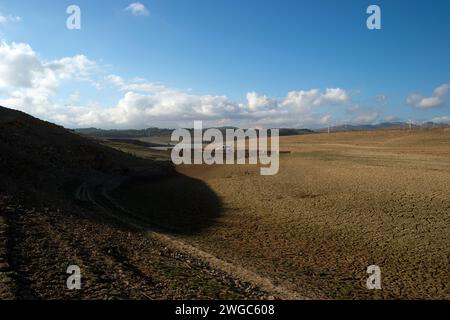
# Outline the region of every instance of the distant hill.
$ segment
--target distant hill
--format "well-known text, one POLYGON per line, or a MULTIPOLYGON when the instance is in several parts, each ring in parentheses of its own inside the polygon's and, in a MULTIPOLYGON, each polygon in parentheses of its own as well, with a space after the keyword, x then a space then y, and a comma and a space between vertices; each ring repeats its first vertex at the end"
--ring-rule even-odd
MULTIPOLYGON (((90 128, 74 129, 73 131, 79 134, 92 137, 99 138, 129 139, 136 139, 148 137, 161 136, 170 136, 175 129, 162 129, 153 127, 151 128, 136 130, 131 129, 127 130, 106 130, 94 128, 90 128)), ((314 131, 307 129, 302 129, 281 128, 279 131, 281 136, 299 135, 308 134, 314 133, 314 131)), ((239 129, 235 127, 220 127, 216 129, 219 129, 224 135, 227 129, 239 129)), ((193 129, 188 129, 191 131, 193 129)))
POLYGON ((155 136, 170 136, 174 129, 168 129, 150 128, 139 130, 135 130, 131 129, 127 130, 106 130, 94 128, 83 128, 81 129, 75 129, 74 132, 84 135, 94 137, 103 138, 141 138, 155 136))
MULTIPOLYGON (((330 127, 330 131, 334 132, 353 131, 364 131, 386 129, 400 129, 405 128, 403 129, 414 128, 425 128, 443 126, 447 126, 448 124, 430 122, 426 122, 421 124, 411 124, 407 122, 385 122, 380 124, 368 125, 344 125, 334 126, 330 127)), ((328 132, 328 128, 323 128, 316 131, 318 132, 328 132)))
POLYGON ((281 128, 280 131, 280 136, 287 136, 300 135, 311 134, 315 133, 315 131, 307 129, 297 129, 285 128, 281 128))

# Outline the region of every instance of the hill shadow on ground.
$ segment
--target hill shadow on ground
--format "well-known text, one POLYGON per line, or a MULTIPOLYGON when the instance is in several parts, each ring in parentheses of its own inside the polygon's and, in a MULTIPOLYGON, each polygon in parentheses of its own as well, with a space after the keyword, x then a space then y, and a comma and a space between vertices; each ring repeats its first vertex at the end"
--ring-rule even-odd
POLYGON ((131 179, 120 186, 112 192, 111 196, 115 199, 123 206, 139 216, 145 223, 171 233, 185 235, 190 235, 198 233, 214 224, 216 220, 220 217, 222 210, 222 202, 214 191, 204 182, 178 173, 174 173, 168 177, 153 179, 137 178, 131 179))

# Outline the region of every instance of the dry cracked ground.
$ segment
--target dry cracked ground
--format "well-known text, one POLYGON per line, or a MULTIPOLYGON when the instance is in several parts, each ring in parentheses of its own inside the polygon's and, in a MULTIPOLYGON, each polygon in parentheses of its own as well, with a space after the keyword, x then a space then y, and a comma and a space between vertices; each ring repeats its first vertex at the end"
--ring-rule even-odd
POLYGON ((421 130, 391 130, 282 137, 279 175, 262 177, 257 166, 181 166, 175 173, 169 165, 149 160, 168 156, 148 149, 121 144, 118 151, 53 125, 11 110, 0 108, 0 299, 257 299, 280 298, 357 299, 450 299, 449 277, 450 207, 450 127, 421 130), (67 269, 68 265, 78 265, 82 271, 82 289, 77 291, 66 290, 67 269), (382 272, 382 290, 366 290, 368 265, 378 265, 382 272))
MULTIPOLYGON (((182 239, 230 262, 241 265, 259 274, 267 275, 276 283, 306 296, 319 298, 356 299, 450 299, 450 127, 422 130, 391 130, 311 135, 282 138, 280 168, 278 176, 261 177, 258 168, 251 166, 183 166, 178 171, 206 183, 220 198, 223 208, 220 215, 210 227, 197 233, 181 234, 182 239), (382 272, 382 290, 371 291, 366 289, 367 269, 371 265, 378 265, 382 272)), ((124 187, 116 191, 116 196, 154 220, 165 221, 159 214, 147 209, 153 199, 150 195, 158 190, 177 190, 168 180, 164 185, 144 184, 124 187)))

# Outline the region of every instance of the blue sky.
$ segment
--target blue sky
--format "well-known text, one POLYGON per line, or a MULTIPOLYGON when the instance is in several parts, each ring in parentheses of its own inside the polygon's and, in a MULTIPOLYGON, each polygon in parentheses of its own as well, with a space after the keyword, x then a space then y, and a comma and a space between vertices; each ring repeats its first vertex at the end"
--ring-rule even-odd
POLYGON ((165 127, 186 126, 194 120, 203 120, 212 125, 315 127, 343 123, 374 123, 388 120, 443 121, 450 122, 450 40, 449 1, 383 1, 317 0, 313 1, 233 0, 139 0, 145 11, 126 10, 134 1, 106 1, 100 0, 56 1, 52 0, 6 1, 0 0, 0 38, 3 42, 0 52, 0 70, 9 75, 0 82, 0 103, 69 127, 165 127), (381 7, 382 30, 369 30, 366 26, 366 9, 372 3, 381 7), (81 9, 81 30, 67 30, 66 25, 66 7, 76 3, 81 9), (31 81, 18 81, 17 75, 29 76, 31 81))

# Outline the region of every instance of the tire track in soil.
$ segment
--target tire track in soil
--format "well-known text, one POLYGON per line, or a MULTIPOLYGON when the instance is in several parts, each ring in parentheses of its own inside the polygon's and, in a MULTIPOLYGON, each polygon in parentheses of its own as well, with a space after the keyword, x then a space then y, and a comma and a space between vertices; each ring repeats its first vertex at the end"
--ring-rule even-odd
MULTIPOLYGON (((266 297, 264 293, 243 283, 236 283, 222 274, 207 268, 208 267, 163 246, 157 241, 148 237, 142 233, 113 227, 109 224, 91 223, 92 219, 81 218, 76 214, 62 213, 51 209, 39 210, 26 210, 18 205, 11 216, 11 229, 14 230, 11 257, 13 270, 17 271, 16 281, 18 285, 16 293, 16 298, 29 300, 42 299, 166 299, 177 300, 181 299, 240 298, 260 299, 266 297), (66 281, 68 276, 65 272, 69 264, 77 264, 82 270, 82 289, 73 291, 67 290, 66 281), (218 289, 213 291, 201 291, 188 279, 193 279, 218 289)), ((86 210, 91 215, 104 215, 103 210, 86 210)))
POLYGON ((144 228, 138 223, 139 219, 137 215, 118 204, 107 192, 105 186, 98 186, 93 190, 86 184, 82 184, 76 189, 75 196, 80 198, 77 200, 90 202, 95 205, 104 209, 111 218, 131 227, 138 230, 144 231, 148 236, 173 249, 196 259, 203 261, 212 268, 226 274, 233 279, 237 279, 242 282, 249 283, 267 293, 270 298, 286 300, 308 300, 313 298, 301 295, 295 291, 282 286, 275 285, 270 279, 261 276, 240 266, 225 261, 218 258, 213 255, 182 241, 171 235, 164 234, 157 226, 151 229, 144 228), (126 218, 127 216, 132 218, 126 218))

